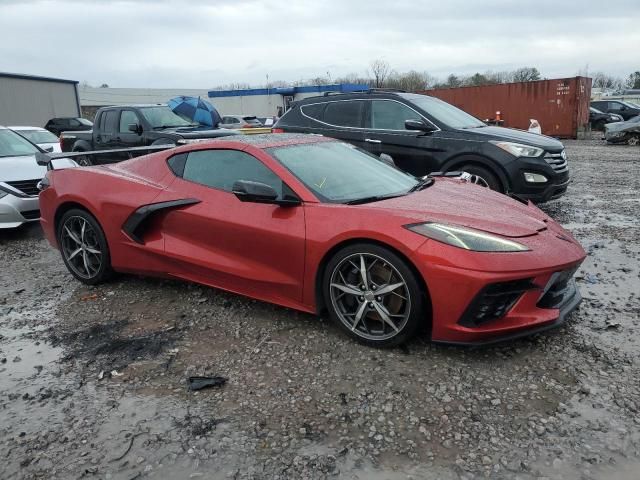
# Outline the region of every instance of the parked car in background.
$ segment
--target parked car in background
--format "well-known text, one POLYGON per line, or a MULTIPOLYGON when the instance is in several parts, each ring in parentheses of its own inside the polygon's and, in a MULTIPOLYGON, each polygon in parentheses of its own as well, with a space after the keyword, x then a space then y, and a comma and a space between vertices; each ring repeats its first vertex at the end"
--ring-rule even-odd
POLYGON ((269 116, 271 117, 257 117, 258 121, 265 127, 269 127, 273 126, 276 122, 278 117, 274 116, 269 116))
POLYGON ((8 128, 17 133, 31 142, 37 145, 43 150, 51 152, 60 152, 61 150, 58 137, 46 129, 38 127, 16 126, 9 126, 8 128))
POLYGON ((222 120, 218 127, 232 129, 255 128, 263 127, 263 124, 258 120, 256 116, 236 115, 227 115, 222 117, 222 120))
POLYGON ((640 145, 640 115, 635 117, 634 117, 627 121, 608 124, 605 127, 605 140, 609 143, 615 144, 618 143, 624 143, 636 146, 640 145))
POLYGON ((431 172, 463 170, 474 175, 478 182, 500 192, 511 193, 536 202, 542 202, 562 196, 566 191, 569 181, 569 168, 563 144, 556 139, 523 131, 488 125, 463 111, 439 99, 425 95, 373 90, 365 93, 333 94, 308 98, 295 102, 291 108, 275 125, 273 132, 316 133, 346 141, 376 155, 389 156, 398 167, 416 176, 423 176, 431 172))
POLYGON ((59 136, 62 131, 84 131, 91 130, 93 123, 86 119, 79 117, 65 117, 61 118, 54 118, 48 121, 44 128, 54 134, 59 136))
POLYGON ((622 116, 615 114, 605 113, 593 107, 590 107, 589 120, 592 130, 604 130, 605 125, 609 123, 624 121, 623 120, 622 116))
POLYGON ((591 107, 595 108, 605 113, 615 114, 621 116, 624 120, 628 120, 640 114, 640 106, 636 105, 632 103, 619 100, 599 100, 591 102, 591 107))
MULTIPOLYGON (((60 143, 63 152, 78 152, 117 149, 155 145, 175 145, 203 139, 234 135, 238 132, 217 128, 212 128, 191 122, 173 112, 167 105, 153 105, 134 105, 111 107, 103 107, 97 111, 93 130, 86 132, 63 132, 60 136, 60 143)), ((104 158, 87 156, 76 158, 77 162, 82 165, 86 165, 94 163, 111 162, 113 158, 104 158)), ((120 159, 127 158, 127 154, 120 154, 120 159)))
POLYGON ((11 130, 0 125, 0 228, 14 228, 28 222, 37 221, 40 216, 37 184, 43 177, 46 172, 46 167, 37 164, 35 154, 43 151, 37 146, 11 130))
MULTIPOLYGON (((113 271, 181 278, 318 315, 326 311, 345 333, 366 344, 378 346, 398 345, 411 339, 422 325, 434 341, 474 344, 528 335, 561 325, 581 300, 573 276, 586 254, 574 237, 540 209, 457 178, 433 177, 418 179, 347 143, 319 136, 266 134, 230 137, 187 145, 115 165, 47 171, 40 193, 43 229, 49 242, 60 250, 66 267, 77 280, 92 285, 105 281, 113 271)), ((44 164, 52 157, 41 155, 44 164)))

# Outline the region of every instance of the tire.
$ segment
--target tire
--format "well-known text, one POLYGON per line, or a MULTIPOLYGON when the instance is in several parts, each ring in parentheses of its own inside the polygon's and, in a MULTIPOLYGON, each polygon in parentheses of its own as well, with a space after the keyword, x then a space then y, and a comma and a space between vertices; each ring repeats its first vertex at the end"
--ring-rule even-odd
MULTIPOLYGON (((74 157, 73 159, 78 165, 83 166, 91 166, 93 165, 93 161, 90 155, 81 155, 83 156, 74 157)), ((84 152, 84 150, 80 149, 79 150, 75 150, 73 151, 77 153, 84 152)))
POLYGON ((478 177, 478 181, 473 182, 480 184, 500 193, 505 193, 501 182, 495 174, 486 168, 484 167, 473 164, 468 164, 456 169, 478 177), (487 184, 485 186, 483 182, 487 184))
POLYGON ((322 289, 326 305, 331 319, 343 330, 353 338, 366 345, 377 347, 387 347, 400 345, 413 337, 420 324, 425 321, 425 294, 411 268, 396 254, 386 248, 374 244, 360 243, 348 246, 337 252, 329 261, 324 271, 322 289), (361 273, 361 269, 355 267, 361 265, 363 260, 366 272, 366 286, 361 273), (386 287, 390 290, 380 294, 386 287))
POLYGON ((113 273, 111 266, 109 248, 103 231, 96 219, 84 209, 72 209, 64 213, 56 228, 59 248, 66 267, 75 278, 85 284, 94 285, 101 283, 109 279, 113 273))
POLYGON ((635 135, 628 138, 627 143, 629 145, 636 146, 640 145, 640 136, 636 135, 635 135))

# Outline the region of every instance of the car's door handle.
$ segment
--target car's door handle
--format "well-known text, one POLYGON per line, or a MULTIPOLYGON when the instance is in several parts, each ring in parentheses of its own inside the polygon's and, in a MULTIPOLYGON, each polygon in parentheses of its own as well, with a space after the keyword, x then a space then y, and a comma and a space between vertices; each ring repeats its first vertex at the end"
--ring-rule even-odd
POLYGON ((377 139, 373 139, 365 138, 365 142, 378 144, 382 143, 382 141, 377 139))

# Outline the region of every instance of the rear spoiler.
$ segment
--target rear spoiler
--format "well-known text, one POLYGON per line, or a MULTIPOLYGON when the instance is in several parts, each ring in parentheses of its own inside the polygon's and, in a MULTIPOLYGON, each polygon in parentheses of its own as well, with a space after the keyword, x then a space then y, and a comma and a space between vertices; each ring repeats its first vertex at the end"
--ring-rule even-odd
MULTIPOLYGON (((36 161, 38 165, 46 166, 48 170, 56 169, 51 161, 59 159, 68 159, 72 160, 78 157, 89 156, 93 157, 98 156, 105 156, 126 153, 130 159, 136 156, 175 148, 175 145, 156 145, 152 146, 138 147, 92 151, 65 152, 59 153, 40 152, 36 153, 36 161)), ((110 163, 115 163, 125 160, 120 158, 113 159, 104 159, 100 161, 101 164, 110 163)))

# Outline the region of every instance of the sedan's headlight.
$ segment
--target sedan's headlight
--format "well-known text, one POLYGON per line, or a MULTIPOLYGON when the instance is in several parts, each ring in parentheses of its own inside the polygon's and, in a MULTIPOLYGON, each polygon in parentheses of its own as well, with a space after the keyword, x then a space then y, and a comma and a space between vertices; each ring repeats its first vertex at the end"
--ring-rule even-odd
POLYGON ((414 232, 437 241, 456 247, 468 250, 482 252, 516 252, 527 251, 530 249, 516 242, 470 228, 429 222, 429 223, 407 225, 406 228, 414 232))
POLYGON ((517 157, 537 157, 541 155, 544 151, 542 148, 521 144, 510 142, 492 141, 490 142, 500 148, 517 157))

